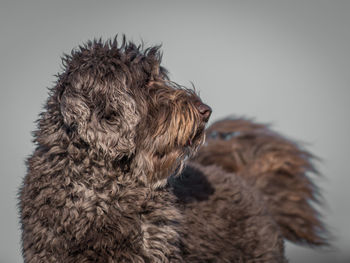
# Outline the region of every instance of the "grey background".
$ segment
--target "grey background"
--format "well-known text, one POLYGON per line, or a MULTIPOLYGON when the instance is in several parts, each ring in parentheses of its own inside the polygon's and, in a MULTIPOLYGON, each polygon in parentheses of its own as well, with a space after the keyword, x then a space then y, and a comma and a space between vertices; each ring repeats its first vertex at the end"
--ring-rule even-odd
POLYGON ((350 1, 97 1, 1 1, 0 18, 1 130, 1 166, 1 181, 0 262, 21 262, 19 239, 20 235, 16 205, 16 192, 25 173, 24 159, 33 151, 31 132, 36 128, 34 123, 47 97, 47 87, 51 87, 55 79, 53 75, 60 71, 60 56, 74 47, 93 37, 111 38, 117 33, 124 33, 131 39, 138 42, 142 39, 148 44, 163 44, 164 56, 163 64, 170 70, 172 79, 181 84, 190 85, 191 80, 201 92, 201 96, 214 110, 212 120, 232 114, 254 117, 259 121, 273 123, 275 129, 292 138, 308 143, 308 148, 323 160, 316 164, 324 176, 318 183, 323 189, 327 205, 323 210, 325 218, 334 236, 334 248, 330 250, 312 250, 287 244, 287 255, 291 262, 350 262, 349 244, 350 240, 350 203, 348 165, 350 161, 349 89, 350 71, 350 1))

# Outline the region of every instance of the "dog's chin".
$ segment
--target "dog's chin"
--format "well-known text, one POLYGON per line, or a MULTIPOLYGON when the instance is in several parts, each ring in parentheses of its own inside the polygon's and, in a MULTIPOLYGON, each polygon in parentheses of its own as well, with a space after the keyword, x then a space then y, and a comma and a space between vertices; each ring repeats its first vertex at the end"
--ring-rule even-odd
POLYGON ((160 188, 166 185, 167 179, 171 176, 177 176, 181 174, 186 165, 187 160, 194 156, 194 155, 203 143, 205 138, 204 128, 197 131, 193 136, 192 134, 186 141, 188 142, 184 145, 178 145, 172 148, 171 150, 164 153, 164 149, 166 146, 164 145, 153 155, 154 163, 158 163, 161 165, 151 172, 156 175, 152 183, 151 182, 151 187, 155 189, 160 188))
POLYGON ((200 129, 199 129, 194 136, 190 137, 188 140, 185 148, 187 148, 188 153, 185 154, 189 157, 193 156, 197 151, 200 146, 204 143, 205 139, 204 127, 200 129))
POLYGON ((178 164, 175 169, 173 173, 171 173, 171 176, 179 176, 185 167, 188 160, 195 155, 199 148, 204 142, 205 140, 205 136, 204 129, 203 129, 199 131, 198 131, 196 135, 191 138, 189 138, 187 144, 181 149, 182 153, 179 156, 178 161, 177 159, 178 164))

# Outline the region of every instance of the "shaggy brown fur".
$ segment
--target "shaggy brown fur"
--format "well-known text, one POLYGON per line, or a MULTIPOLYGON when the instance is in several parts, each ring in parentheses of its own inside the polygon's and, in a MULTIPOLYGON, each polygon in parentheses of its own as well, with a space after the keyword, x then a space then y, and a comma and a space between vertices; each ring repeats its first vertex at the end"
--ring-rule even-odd
POLYGON ((206 130, 207 138, 205 146, 200 149, 195 160, 204 165, 218 165, 228 172, 234 173, 239 176, 260 192, 268 207, 270 213, 280 227, 284 237, 299 244, 307 244, 312 246, 327 245, 327 232, 319 217, 318 213, 312 204, 319 203, 320 194, 317 188, 310 179, 309 173, 318 173, 311 162, 313 155, 302 149, 296 144, 279 135, 271 130, 265 125, 255 123, 245 119, 233 118, 217 121, 206 130))
MULTIPOLYGON (((277 198, 276 203, 266 187, 260 183, 252 183, 248 173, 254 172, 267 178, 258 164, 246 170, 247 174, 229 174, 217 166, 208 166, 209 160, 203 157, 208 146, 202 150, 197 158, 202 163, 190 163, 183 171, 185 159, 192 156, 204 140, 204 127, 211 113, 210 108, 202 102, 195 92, 169 81, 166 70, 160 66, 160 56, 157 46, 145 50, 125 41, 119 46, 115 40, 105 43, 98 41, 90 42, 63 58, 64 70, 50 94, 45 111, 41 114, 35 136, 36 149, 27 162, 28 171, 20 191, 20 214, 21 218, 23 254, 25 262, 233 262, 284 262, 283 243, 280 229, 290 238, 275 222, 283 226, 283 218, 276 207, 282 200, 277 198)), ((307 179, 304 191, 282 189, 281 193, 291 193, 291 206, 301 197, 308 198, 311 190, 307 179)), ((239 167, 239 163, 233 162, 227 166, 218 158, 216 164, 229 171, 239 171, 228 167, 239 167)), ((274 194, 277 188, 274 184, 271 190, 274 194)), ((307 219, 316 218, 308 214, 307 219)), ((307 238, 299 234, 295 237, 307 238)), ((210 150, 207 154, 215 153, 210 150)))

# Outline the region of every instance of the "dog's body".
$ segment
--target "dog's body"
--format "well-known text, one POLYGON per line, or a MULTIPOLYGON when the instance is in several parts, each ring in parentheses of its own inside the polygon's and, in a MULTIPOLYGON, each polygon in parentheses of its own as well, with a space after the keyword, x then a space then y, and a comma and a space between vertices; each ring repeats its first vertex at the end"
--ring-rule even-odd
POLYGON ((327 231, 319 218, 319 214, 313 206, 314 203, 319 203, 320 192, 311 179, 310 175, 317 172, 312 163, 313 156, 308 152, 295 143, 285 138, 273 131, 267 126, 244 119, 236 118, 228 118, 215 123, 207 129, 207 141, 205 146, 201 148, 194 160, 204 165, 217 165, 227 172, 234 173, 259 192, 275 222, 277 222, 284 237, 297 244, 308 244, 312 246, 321 246, 327 244, 327 231))
POLYGON ((183 239, 184 247, 185 262, 285 262, 282 236, 276 224, 268 213, 265 205, 262 201, 260 195, 243 180, 238 176, 225 172, 217 166, 203 166, 197 163, 189 163, 181 177, 169 180, 178 201, 179 207, 184 215, 184 224, 185 234, 183 239))
MULTIPOLYGON (((204 140, 204 127, 212 110, 192 91, 168 81, 167 71, 161 67, 158 48, 142 49, 124 41, 120 47, 116 41, 105 43, 95 41, 87 44, 64 59, 65 71, 60 75, 47 103, 46 110, 39 120, 39 129, 35 134, 36 150, 28 161, 28 172, 20 192, 20 209, 22 228, 23 253, 25 262, 284 262, 282 235, 287 238, 319 245, 324 241, 313 227, 322 227, 314 209, 306 202, 313 198, 313 189, 308 187, 310 181, 304 175, 310 164, 307 160, 292 167, 290 177, 300 178, 298 186, 306 186, 305 191, 295 188, 287 192, 300 198, 289 204, 297 209, 299 205, 306 210, 306 224, 292 224, 293 236, 286 232, 289 222, 280 217, 280 211, 274 208, 284 199, 275 199, 269 194, 265 183, 282 169, 273 170, 271 177, 262 176, 262 181, 248 179, 263 175, 259 161, 252 160, 243 172, 230 168, 217 153, 215 145, 222 145, 222 140, 211 138, 208 145, 201 148, 198 155, 185 167, 185 158, 193 156, 204 140), (299 229, 306 226, 309 236, 299 229)), ((236 149, 226 146, 220 154, 234 154, 236 149)), ((208 133, 221 127, 214 124, 208 133)))

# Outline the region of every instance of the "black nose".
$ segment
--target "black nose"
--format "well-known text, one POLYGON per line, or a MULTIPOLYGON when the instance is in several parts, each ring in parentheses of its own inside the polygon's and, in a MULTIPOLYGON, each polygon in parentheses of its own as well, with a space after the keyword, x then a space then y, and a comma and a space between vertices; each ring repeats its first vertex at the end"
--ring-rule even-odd
POLYGON ((207 105, 201 102, 197 102, 196 105, 197 110, 198 110, 202 117, 202 120, 206 122, 208 121, 210 116, 212 112, 212 109, 207 105))

